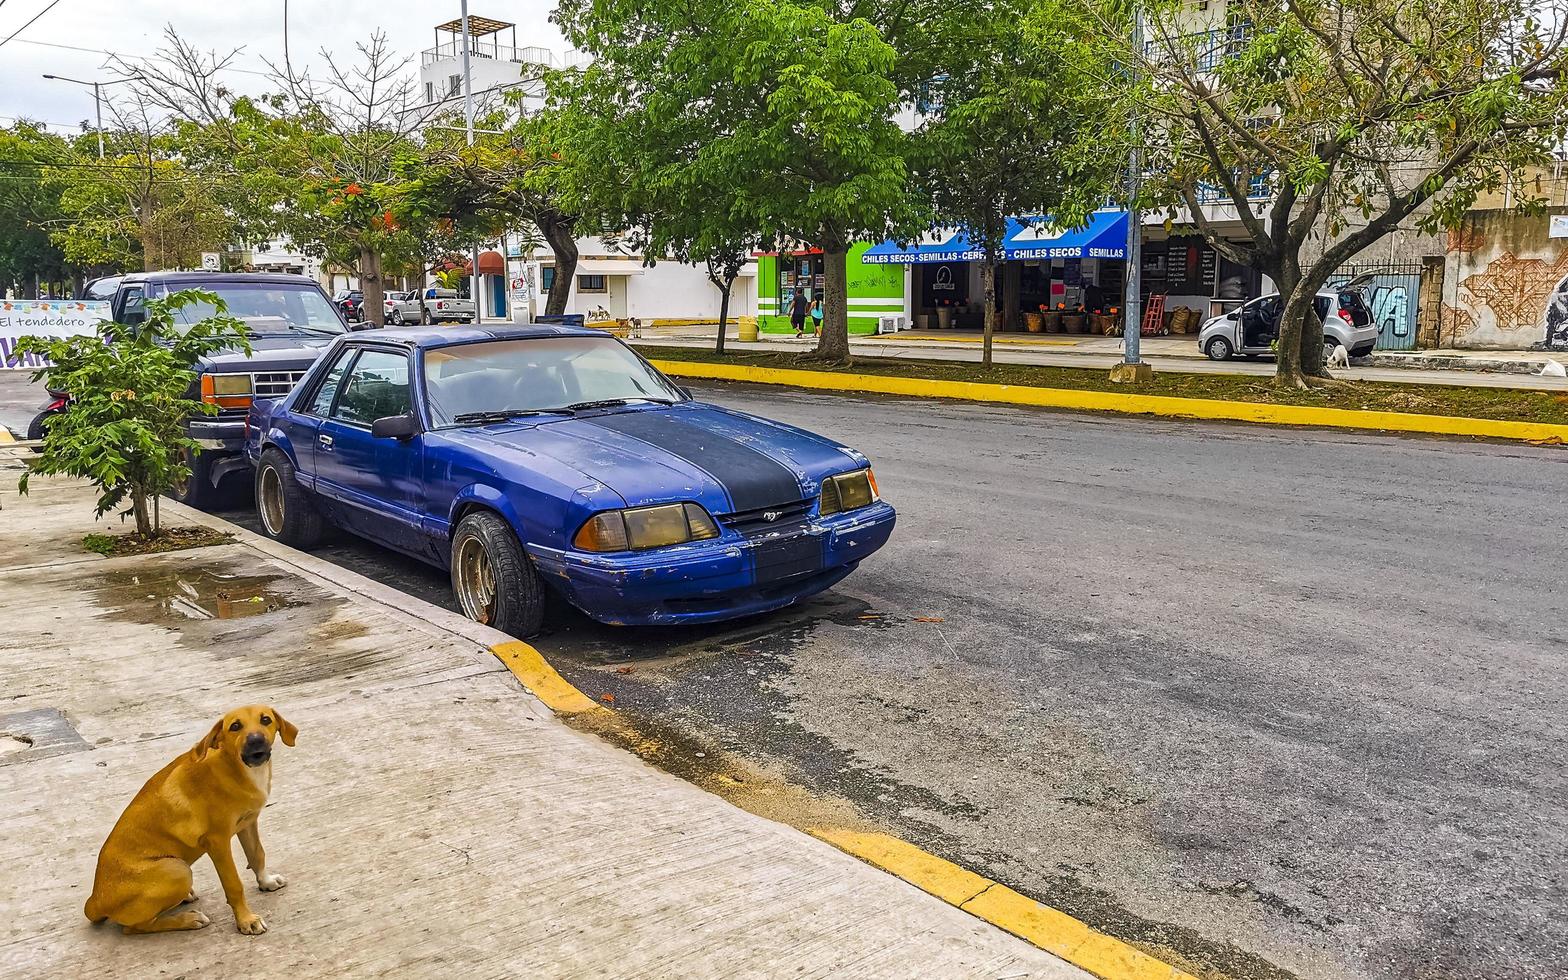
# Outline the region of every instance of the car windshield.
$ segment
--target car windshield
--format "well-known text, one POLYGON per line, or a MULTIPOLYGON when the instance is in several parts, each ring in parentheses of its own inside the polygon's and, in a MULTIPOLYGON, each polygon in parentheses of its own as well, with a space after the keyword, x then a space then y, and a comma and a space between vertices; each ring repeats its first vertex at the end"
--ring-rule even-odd
MULTIPOLYGON (((226 302, 228 314, 242 321, 252 335, 281 334, 298 332, 334 335, 344 333, 345 328, 333 307, 318 290, 304 284, 272 282, 230 282, 213 284, 196 284, 201 288, 218 294, 226 302)), ((212 304, 200 302, 186 306, 176 314, 178 324, 188 327, 215 314, 212 304)))
POLYGON ((424 384, 433 427, 497 420, 507 415, 579 410, 591 406, 646 402, 672 402, 682 400, 681 392, 613 337, 543 337, 478 343, 432 349, 424 352, 424 384))

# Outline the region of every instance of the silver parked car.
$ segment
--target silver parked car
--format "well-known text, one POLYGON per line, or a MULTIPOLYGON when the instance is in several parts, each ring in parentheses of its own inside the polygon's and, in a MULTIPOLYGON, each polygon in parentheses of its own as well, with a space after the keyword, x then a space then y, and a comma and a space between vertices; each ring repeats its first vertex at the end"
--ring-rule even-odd
MULTIPOLYGON (((1211 318, 1205 322, 1198 335, 1198 348, 1212 360, 1224 361, 1237 354, 1249 357, 1272 354, 1283 304, 1280 294, 1274 293, 1250 301, 1235 311, 1211 318)), ((1315 309, 1324 326, 1325 346, 1343 345, 1351 356, 1364 356, 1374 349, 1379 332, 1370 310, 1359 292, 1352 290, 1320 291, 1315 298, 1315 309)))

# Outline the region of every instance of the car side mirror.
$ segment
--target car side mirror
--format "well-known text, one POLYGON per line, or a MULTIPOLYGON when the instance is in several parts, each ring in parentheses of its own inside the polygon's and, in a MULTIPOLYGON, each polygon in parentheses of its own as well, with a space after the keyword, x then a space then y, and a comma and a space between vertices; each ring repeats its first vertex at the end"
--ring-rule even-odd
POLYGON ((400 440, 407 440, 420 433, 420 426, 416 417, 410 414, 379 418, 373 421, 371 427, 371 433, 373 438, 388 438, 400 440))

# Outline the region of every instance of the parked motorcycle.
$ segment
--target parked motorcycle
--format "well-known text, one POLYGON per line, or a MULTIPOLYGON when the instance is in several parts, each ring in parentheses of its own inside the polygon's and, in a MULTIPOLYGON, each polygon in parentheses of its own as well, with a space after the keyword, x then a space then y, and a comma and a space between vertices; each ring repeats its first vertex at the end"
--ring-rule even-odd
POLYGON ((42 440, 45 435, 45 420, 55 415, 62 414, 70 402, 65 392, 52 389, 48 389, 50 400, 28 425, 27 440, 42 440))

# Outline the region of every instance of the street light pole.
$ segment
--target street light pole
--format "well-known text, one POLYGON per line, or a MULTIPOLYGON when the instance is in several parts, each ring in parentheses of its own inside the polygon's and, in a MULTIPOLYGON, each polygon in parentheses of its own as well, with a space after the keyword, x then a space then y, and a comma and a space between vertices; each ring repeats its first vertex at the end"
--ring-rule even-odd
POLYGON ((109 85, 139 80, 143 77, 138 75, 101 82, 96 80, 88 81, 45 73, 42 77, 48 80, 56 80, 91 87, 93 91, 95 110, 98 158, 101 162, 105 157, 105 147, 103 135, 101 87, 109 85))
MULTIPOLYGON (((1152 379, 1152 367, 1141 360, 1141 257, 1142 213, 1137 201, 1142 182, 1141 131, 1137 107, 1132 110, 1129 128, 1130 142, 1126 186, 1128 197, 1128 227, 1126 249, 1126 270, 1124 278, 1123 361, 1112 369, 1110 379, 1114 382, 1132 382, 1152 379)), ((1143 28, 1141 12, 1134 2, 1132 35, 1133 55, 1131 62, 1134 73, 1139 58, 1143 57, 1143 28)))
MULTIPOLYGON (((468 5, 468 0, 461 0, 462 65, 464 78, 464 100, 466 143, 471 147, 475 141, 473 88, 470 55, 471 40, 468 5)), ((483 319, 479 266, 479 244, 476 238, 471 251, 471 291, 475 309, 474 323, 476 327, 483 319)))

